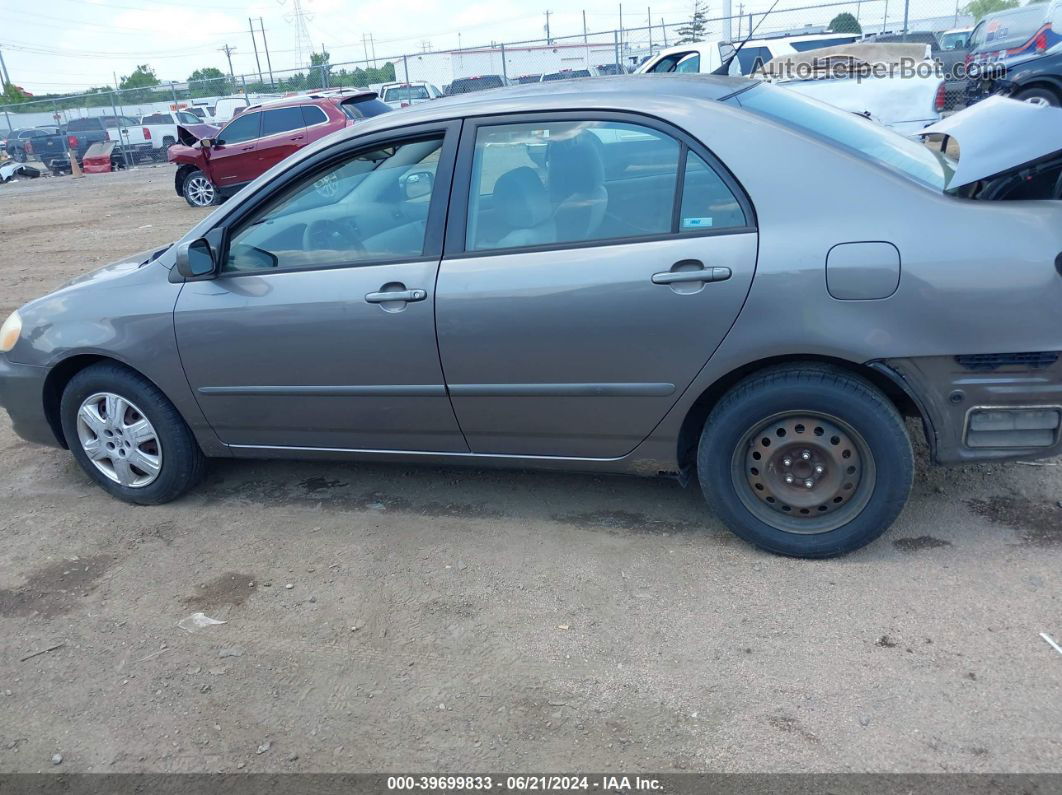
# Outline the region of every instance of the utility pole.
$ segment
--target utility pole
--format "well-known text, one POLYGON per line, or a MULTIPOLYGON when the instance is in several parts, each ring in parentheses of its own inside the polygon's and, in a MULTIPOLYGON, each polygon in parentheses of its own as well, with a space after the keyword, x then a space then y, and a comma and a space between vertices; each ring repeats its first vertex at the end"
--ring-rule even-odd
POLYGON ((587 30, 586 13, 584 9, 582 12, 583 33, 584 37, 584 45, 588 44, 587 30))
POLYGON ((260 83, 263 82, 263 78, 257 46, 256 39, 254 32, 252 18, 248 18, 250 32, 255 55, 257 69, 260 83))
POLYGON ((907 42, 907 37, 909 25, 909 12, 910 0, 905 0, 904 7, 903 34, 902 41, 907 42))
POLYGON ((230 77, 232 81, 233 91, 235 91, 235 77, 231 59, 231 55, 236 49, 235 47, 231 47, 226 43, 223 48, 218 49, 225 53, 227 57, 230 70, 230 77))
POLYGON ((653 49, 652 44, 652 28, 653 30, 651 11, 651 7, 647 7, 647 21, 648 25, 649 47, 649 51, 651 55, 653 49))
POLYGON ((267 66, 270 76, 270 85, 275 88, 275 84, 271 67, 270 57, 268 49, 262 17, 259 18, 260 25, 260 29, 263 41, 263 45, 267 61, 267 66))
POLYGON ((370 49, 372 56, 373 68, 377 68, 377 62, 375 50, 374 35, 370 30, 369 35, 370 49))
POLYGON ((731 0, 723 0, 722 11, 723 20, 722 37, 723 41, 728 42, 733 42, 732 31, 732 7, 731 0))
POLYGON ((545 25, 546 41, 547 45, 551 43, 550 26, 550 19, 551 11, 546 9, 545 14, 545 25))
POLYGON ((665 49, 668 47, 666 32, 666 27, 662 16, 660 19, 662 35, 663 39, 663 45, 665 49))
POLYGON ((622 54, 624 49, 624 38, 623 15, 622 3, 619 3, 619 39, 618 37, 620 53, 622 54))
POLYGON ((0 80, 2 80, 3 86, 5 89, 11 83, 9 75, 6 68, 6 65, 3 60, 2 51, 0 51, 0 80))

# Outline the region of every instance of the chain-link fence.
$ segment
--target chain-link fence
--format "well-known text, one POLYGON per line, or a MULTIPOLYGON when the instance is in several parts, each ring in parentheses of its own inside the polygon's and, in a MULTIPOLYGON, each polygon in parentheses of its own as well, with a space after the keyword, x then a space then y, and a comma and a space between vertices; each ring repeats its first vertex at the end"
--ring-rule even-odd
MULTIPOLYGON (((117 117, 125 124, 159 112, 180 111, 197 115, 202 122, 220 125, 230 120, 238 106, 310 91, 355 87, 373 88, 396 107, 443 93, 460 93, 499 85, 629 73, 665 48, 689 41, 707 42, 718 48, 720 60, 733 50, 733 44, 753 35, 738 57, 741 73, 749 73, 757 61, 767 61, 780 50, 800 51, 873 37, 928 43, 934 56, 947 64, 963 60, 968 32, 975 22, 954 0, 848 0, 743 13, 712 17, 706 14, 680 23, 657 24, 447 50, 432 50, 339 63, 313 63, 301 69, 273 70, 187 82, 164 82, 151 87, 131 89, 99 89, 86 93, 29 100, 0 106, 0 132, 25 128, 52 128, 61 133, 73 120, 94 116, 117 117)), ((962 104, 963 81, 949 82, 949 108, 962 104)))

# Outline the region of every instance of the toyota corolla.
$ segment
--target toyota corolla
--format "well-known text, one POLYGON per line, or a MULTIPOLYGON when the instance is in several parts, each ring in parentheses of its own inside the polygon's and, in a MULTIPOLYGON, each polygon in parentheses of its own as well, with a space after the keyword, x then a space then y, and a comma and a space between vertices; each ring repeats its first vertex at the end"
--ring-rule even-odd
POLYGON ((21 437, 70 450, 87 475, 116 498, 145 505, 173 500, 206 476, 208 457, 428 461, 672 475, 698 483, 714 513, 740 537, 775 553, 815 558, 840 554, 870 543, 897 518, 910 492, 914 459, 905 416, 920 421, 932 461, 943 464, 1052 456, 1062 451, 1062 204, 1045 199, 983 200, 1000 178, 1027 186, 1005 167, 979 174, 977 161, 955 161, 866 120, 781 89, 740 78, 693 76, 606 78, 466 94, 377 117, 307 147, 257 179, 171 246, 105 267, 17 310, 0 332, 0 398, 21 437))

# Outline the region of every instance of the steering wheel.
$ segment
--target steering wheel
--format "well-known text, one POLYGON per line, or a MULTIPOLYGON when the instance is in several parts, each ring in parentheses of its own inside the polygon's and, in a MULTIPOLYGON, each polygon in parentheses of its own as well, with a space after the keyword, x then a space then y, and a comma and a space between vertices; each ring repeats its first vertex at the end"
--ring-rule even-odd
POLYGON ((358 231, 353 222, 330 219, 317 219, 307 224, 304 229, 303 236, 303 251, 326 250, 347 250, 359 253, 364 253, 365 249, 358 231))

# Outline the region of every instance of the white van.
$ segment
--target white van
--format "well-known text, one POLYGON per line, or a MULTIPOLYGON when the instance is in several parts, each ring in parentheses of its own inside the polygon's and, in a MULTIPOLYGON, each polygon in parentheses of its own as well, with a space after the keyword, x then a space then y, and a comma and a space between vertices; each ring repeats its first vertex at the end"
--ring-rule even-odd
POLYGON ((250 105, 249 101, 243 97, 224 97, 217 100, 214 107, 214 113, 211 123, 218 125, 226 123, 243 110, 250 105))
MULTIPOLYGON (((764 64, 777 57, 838 45, 851 43, 860 38, 855 34, 824 33, 766 37, 749 40, 740 50, 729 71, 733 75, 749 75, 758 64, 764 64)), ((684 44, 663 50, 640 65, 635 73, 711 73, 733 54, 736 45, 729 42, 713 41, 684 44)))

